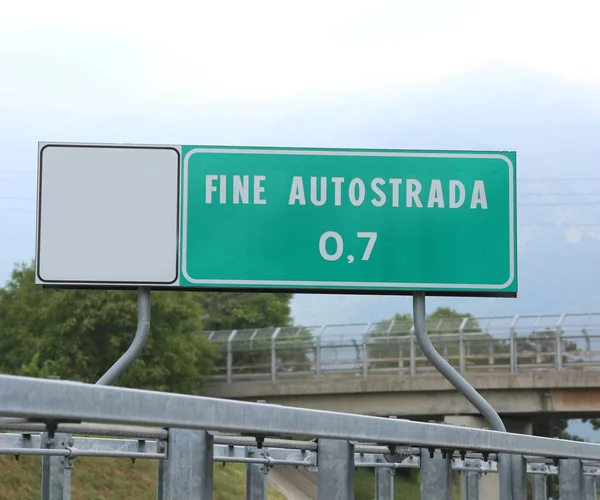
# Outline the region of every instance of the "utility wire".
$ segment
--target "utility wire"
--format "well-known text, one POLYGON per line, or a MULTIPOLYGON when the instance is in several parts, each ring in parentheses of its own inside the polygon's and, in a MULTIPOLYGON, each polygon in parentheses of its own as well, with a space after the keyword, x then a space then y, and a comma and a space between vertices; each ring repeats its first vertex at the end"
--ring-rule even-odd
MULTIPOLYGON (((549 177, 529 178, 517 178, 517 183, 524 182, 600 182, 600 177, 549 177)), ((37 170, 4 169, 0 169, 0 175, 6 174, 15 175, 27 175, 25 176, 37 175, 37 170)))

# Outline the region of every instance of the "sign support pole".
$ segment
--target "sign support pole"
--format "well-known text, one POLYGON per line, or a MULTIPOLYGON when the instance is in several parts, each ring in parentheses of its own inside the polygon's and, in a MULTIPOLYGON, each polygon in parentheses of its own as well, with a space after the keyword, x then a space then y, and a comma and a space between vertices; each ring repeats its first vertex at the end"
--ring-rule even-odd
POLYGON ((136 333, 131 345, 127 350, 96 383, 96 385, 111 385, 135 360, 138 357, 146 342, 149 334, 151 310, 151 297, 149 288, 141 287, 138 290, 138 324, 136 333))
MULTIPOLYGON (((499 415, 487 401, 437 352, 430 340, 427 332, 426 321, 425 292, 413 292, 413 318, 415 335, 418 343, 426 357, 437 370, 482 414, 493 430, 502 432, 506 432, 506 428, 499 415)), ((512 500, 511 461, 510 455, 500 454, 498 458, 499 464, 500 500, 512 500)))

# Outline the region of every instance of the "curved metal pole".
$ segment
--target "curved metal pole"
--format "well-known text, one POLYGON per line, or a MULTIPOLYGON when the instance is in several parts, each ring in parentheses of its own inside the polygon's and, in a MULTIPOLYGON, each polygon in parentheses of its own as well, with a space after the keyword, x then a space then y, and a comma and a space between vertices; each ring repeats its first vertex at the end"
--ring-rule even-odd
MULTIPOLYGON (((437 352, 430 339, 427 332, 426 319, 425 294, 421 292, 413 292, 413 318, 415 335, 418 343, 426 357, 437 370, 479 411, 488 423, 492 430, 506 432, 506 428, 499 415, 493 408, 453 367, 437 352)), ((500 454, 499 459, 500 500, 508 500, 512 499, 511 462, 510 456, 500 454)))
POLYGON ((110 385, 132 364, 139 355, 147 340, 150 326, 151 304, 150 289, 143 287, 138 289, 138 323, 136 333, 131 345, 127 350, 96 383, 96 385, 110 385))
POLYGON ((440 373, 479 411, 489 424, 492 430, 506 432, 505 426, 497 412, 435 349, 430 340, 427 332, 426 323, 425 294, 416 292, 413 297, 413 308, 415 336, 425 356, 440 373))

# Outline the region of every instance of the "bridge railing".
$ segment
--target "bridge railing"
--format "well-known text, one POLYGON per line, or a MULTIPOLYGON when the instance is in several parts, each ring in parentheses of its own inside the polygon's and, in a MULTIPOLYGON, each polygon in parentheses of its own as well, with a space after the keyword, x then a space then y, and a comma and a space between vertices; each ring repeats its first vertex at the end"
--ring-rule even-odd
MULTIPOLYGON (((212 380, 236 380, 269 379, 274 382, 281 378, 300 377, 318 378, 339 375, 353 375, 366 377, 377 374, 396 373, 411 375, 434 371, 417 344, 411 321, 401 320, 366 324, 278 327, 233 331, 202 332, 222 353, 212 380)), ((600 370, 600 313, 582 314, 477 318, 444 318, 429 322, 428 327, 433 344, 449 363, 463 374, 472 371, 503 371, 511 373, 540 370, 600 370)))

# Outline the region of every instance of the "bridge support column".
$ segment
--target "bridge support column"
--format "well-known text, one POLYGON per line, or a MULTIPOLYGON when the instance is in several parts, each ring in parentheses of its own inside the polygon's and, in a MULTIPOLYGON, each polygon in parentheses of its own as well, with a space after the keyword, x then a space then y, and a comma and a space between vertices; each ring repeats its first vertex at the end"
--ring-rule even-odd
MULTIPOLYGON (((498 474, 494 473, 489 473, 481 476, 480 481, 480 497, 486 500, 499 500, 499 485, 498 474)), ((450 424, 478 428, 488 428, 488 424, 483 418, 478 416, 458 415, 444 416, 444 422, 450 424)), ((508 432, 532 435, 532 423, 523 420, 509 419, 503 419, 508 432)), ((469 500, 465 475, 463 474, 461 478, 460 491, 461 489, 461 500, 469 500)))

